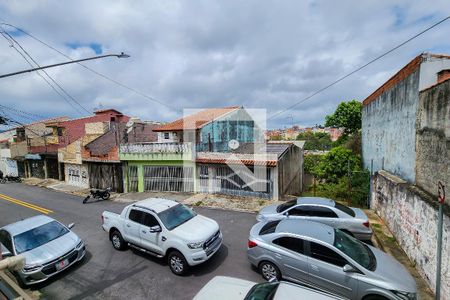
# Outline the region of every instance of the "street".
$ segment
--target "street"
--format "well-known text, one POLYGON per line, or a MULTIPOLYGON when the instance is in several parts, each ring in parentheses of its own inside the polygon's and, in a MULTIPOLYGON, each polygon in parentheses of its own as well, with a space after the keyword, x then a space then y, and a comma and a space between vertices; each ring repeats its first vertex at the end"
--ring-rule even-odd
POLYGON ((106 234, 101 227, 101 213, 105 210, 119 213, 126 204, 104 201, 82 205, 82 198, 37 187, 16 183, 0 184, 0 227, 43 212, 65 224, 76 223, 73 231, 87 242, 87 256, 81 264, 67 270, 48 281, 35 287, 41 291, 44 299, 190 299, 213 277, 219 275, 231 276, 259 282, 263 281, 260 275, 250 267, 246 257, 246 244, 250 227, 256 222, 253 214, 202 208, 195 209, 198 213, 214 219, 219 223, 224 236, 224 243, 221 249, 205 264, 192 268, 186 276, 179 277, 171 273, 165 261, 130 250, 122 252, 114 250, 106 234))

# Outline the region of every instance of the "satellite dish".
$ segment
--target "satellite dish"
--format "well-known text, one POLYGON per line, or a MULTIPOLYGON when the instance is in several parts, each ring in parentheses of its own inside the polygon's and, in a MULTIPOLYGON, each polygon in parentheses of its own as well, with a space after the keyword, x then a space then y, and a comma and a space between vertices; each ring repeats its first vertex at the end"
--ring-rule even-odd
POLYGON ((237 140, 233 139, 229 141, 228 144, 229 148, 233 150, 236 150, 239 146, 239 142, 237 140))

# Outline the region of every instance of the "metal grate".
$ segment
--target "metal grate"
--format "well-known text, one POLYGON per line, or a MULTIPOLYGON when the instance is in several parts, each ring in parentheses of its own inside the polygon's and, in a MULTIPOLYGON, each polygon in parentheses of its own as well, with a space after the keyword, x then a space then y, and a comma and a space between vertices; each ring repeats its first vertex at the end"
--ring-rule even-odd
POLYGON ((254 169, 251 167, 248 169, 242 169, 236 172, 227 166, 200 165, 200 192, 209 193, 218 193, 235 195, 240 196, 255 196, 265 198, 271 198, 273 186, 272 181, 268 179, 270 176, 270 168, 265 169, 265 176, 261 176, 261 174, 254 173, 254 169), (210 168, 213 174, 209 174, 208 168, 210 168))
POLYGON ((128 166, 128 191, 131 192, 138 192, 138 167, 136 166, 128 166))
POLYGON ((144 191, 167 191, 188 192, 192 192, 194 189, 193 171, 193 167, 169 166, 144 166, 144 191))

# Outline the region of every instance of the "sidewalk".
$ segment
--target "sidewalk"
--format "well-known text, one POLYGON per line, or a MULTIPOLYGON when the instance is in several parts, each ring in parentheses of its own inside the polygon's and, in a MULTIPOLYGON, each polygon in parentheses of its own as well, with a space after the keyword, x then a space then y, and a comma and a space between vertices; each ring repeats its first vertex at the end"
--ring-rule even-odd
POLYGON ((256 213, 263 207, 277 202, 266 199, 247 197, 237 197, 229 195, 195 193, 169 192, 145 192, 141 193, 126 193, 118 195, 113 201, 129 203, 149 198, 165 198, 177 201, 184 204, 192 206, 197 206, 213 208, 226 209, 237 211, 256 213))
POLYGON ((392 256, 405 266, 416 281, 418 293, 418 299, 424 300, 427 299, 434 299, 434 294, 423 279, 415 268, 413 263, 409 259, 406 254, 402 249, 397 242, 395 238, 384 223, 382 219, 371 210, 365 210, 365 211, 369 218, 371 226, 374 232, 374 244, 383 251, 387 253, 392 256))
POLYGON ((82 197, 86 197, 89 193, 90 189, 88 188, 82 188, 75 186, 67 184, 63 181, 61 181, 54 179, 27 178, 23 178, 23 183, 36 186, 43 187, 54 190, 66 193, 77 195, 82 197))

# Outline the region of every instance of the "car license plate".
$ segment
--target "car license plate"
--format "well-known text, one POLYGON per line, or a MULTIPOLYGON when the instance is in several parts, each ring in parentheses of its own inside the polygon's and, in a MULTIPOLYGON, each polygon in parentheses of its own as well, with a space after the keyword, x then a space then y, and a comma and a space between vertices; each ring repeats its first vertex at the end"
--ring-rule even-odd
POLYGON ((62 269, 63 269, 68 266, 69 262, 68 259, 65 259, 57 263, 56 264, 56 268, 58 271, 62 269))

